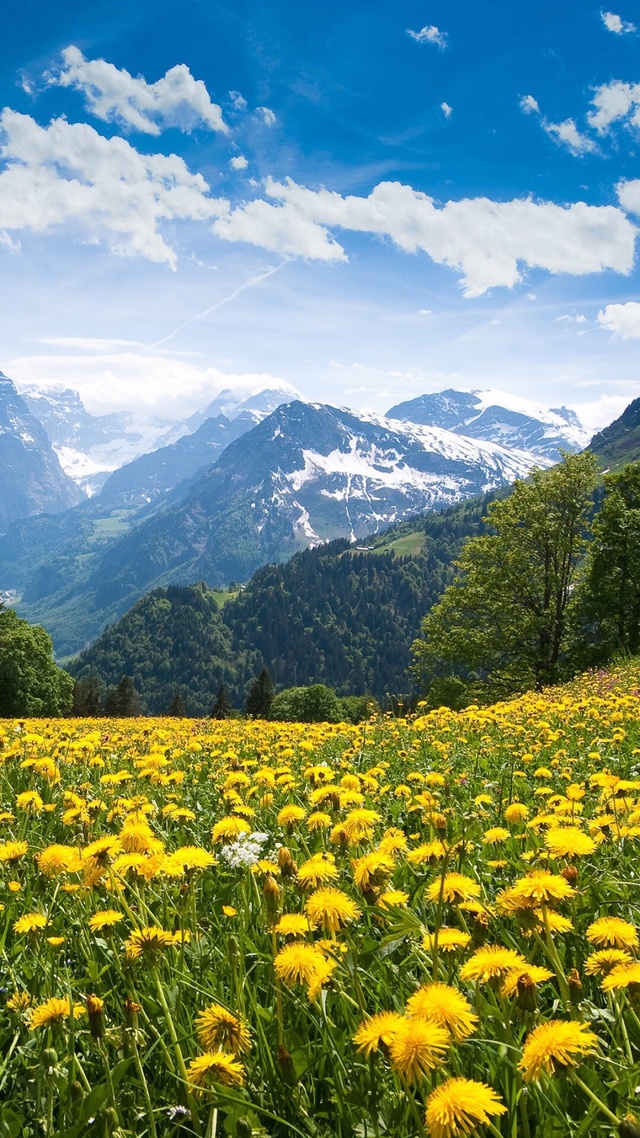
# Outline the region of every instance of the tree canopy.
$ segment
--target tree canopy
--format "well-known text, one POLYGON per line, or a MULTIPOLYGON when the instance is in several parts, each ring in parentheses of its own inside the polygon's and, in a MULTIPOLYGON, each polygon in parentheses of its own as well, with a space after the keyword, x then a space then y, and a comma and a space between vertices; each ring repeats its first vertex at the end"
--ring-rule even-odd
POLYGON ((535 470, 527 481, 517 482, 508 498, 489 505, 487 523, 492 532, 468 540, 457 563, 458 575, 422 622, 421 636, 414 644, 415 670, 427 684, 448 676, 462 681, 473 698, 492 699, 530 688, 540 688, 559 679, 567 643, 567 620, 578 566, 586 548, 596 475, 595 459, 588 452, 565 457, 561 463, 547 471, 535 470))
POLYGON ((42 627, 31 625, 12 610, 3 608, 0 612, 0 717, 44 716, 63 716, 70 710, 73 697, 73 679, 53 661, 51 638, 42 627))

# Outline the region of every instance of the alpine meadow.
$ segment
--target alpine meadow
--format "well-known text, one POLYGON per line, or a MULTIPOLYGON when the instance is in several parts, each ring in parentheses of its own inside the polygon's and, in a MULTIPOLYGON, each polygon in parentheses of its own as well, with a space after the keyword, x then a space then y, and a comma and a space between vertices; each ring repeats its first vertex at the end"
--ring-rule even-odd
POLYGON ((312 14, 291 0, 24 3, 5 6, 0 93, 0 1138, 640 1138, 640 264, 638 11, 632 5, 467 3, 331 0, 312 14))

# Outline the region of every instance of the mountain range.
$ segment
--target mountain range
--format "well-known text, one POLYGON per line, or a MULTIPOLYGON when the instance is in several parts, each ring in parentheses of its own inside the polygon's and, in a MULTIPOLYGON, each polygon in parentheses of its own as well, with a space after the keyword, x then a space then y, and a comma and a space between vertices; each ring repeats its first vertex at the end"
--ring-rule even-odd
MULTIPOLYGON (((84 474, 76 480, 95 492, 70 510, 17 518, 0 539, 0 587, 29 619, 42 623, 52 633, 58 654, 65 657, 77 651, 151 589, 203 579, 212 587, 224 588, 232 581, 246 582, 260 566, 288 558, 300 549, 344 537, 353 544, 402 520, 491 491, 526 475, 533 465, 550 466, 562 449, 578 450, 588 436, 569 410, 550 411, 496 392, 467 393, 450 390, 397 405, 383 416, 294 399, 295 389, 284 383, 281 387, 221 392, 204 410, 178 423, 155 423, 157 449, 136 456, 89 487, 84 474)), ((106 449, 142 444, 144 434, 124 415, 91 416, 74 392, 31 393, 27 397, 46 423, 61 456, 68 450, 89 460, 106 449)), ((46 440, 50 458, 54 441, 46 440)))

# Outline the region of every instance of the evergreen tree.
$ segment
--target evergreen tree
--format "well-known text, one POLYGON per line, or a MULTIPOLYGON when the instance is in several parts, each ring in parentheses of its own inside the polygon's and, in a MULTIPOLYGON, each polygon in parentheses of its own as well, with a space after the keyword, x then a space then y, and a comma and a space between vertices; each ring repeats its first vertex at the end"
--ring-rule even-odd
POLYGON ((210 718, 218 720, 223 720, 229 717, 232 710, 232 706, 224 683, 221 683, 218 689, 214 703, 210 714, 210 718))
POLYGON ((586 572, 580 594, 579 621, 576 635, 581 649, 581 663, 588 664, 607 662, 616 651, 637 654, 640 650, 640 461, 626 465, 621 472, 605 475, 605 496, 593 526, 594 539, 589 549, 586 572))
POLYGON ((245 710, 247 716, 260 719, 268 719, 270 714, 275 692, 268 670, 264 668, 256 679, 252 682, 246 699, 245 710))
POLYGON ((457 565, 460 573, 422 623, 422 637, 414 644, 415 669, 427 683, 448 674, 473 682, 469 694, 476 699, 490 700, 532 687, 539 688, 558 680, 567 646, 567 617, 579 563, 584 553, 596 476, 595 458, 587 452, 565 457, 562 463, 545 472, 536 469, 527 481, 517 482, 508 498, 490 505, 487 522, 495 532, 471 539, 464 546, 457 565))
POLYGON ((140 715, 140 700, 131 677, 126 675, 121 677, 117 686, 109 690, 105 702, 105 715, 112 717, 119 717, 126 718, 140 715))
POLYGON ((102 709, 103 685, 98 675, 92 674, 82 679, 76 680, 73 692, 73 702, 70 714, 74 717, 97 717, 102 709))
POLYGON ((166 714, 171 717, 185 718, 187 713, 185 707, 181 694, 177 692, 172 701, 166 714))

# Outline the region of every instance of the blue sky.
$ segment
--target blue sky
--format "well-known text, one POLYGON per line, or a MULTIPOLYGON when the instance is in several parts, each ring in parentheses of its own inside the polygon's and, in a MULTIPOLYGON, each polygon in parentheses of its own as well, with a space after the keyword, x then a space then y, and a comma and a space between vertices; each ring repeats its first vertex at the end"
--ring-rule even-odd
POLYGON ((400 399, 447 387, 494 387, 554 406, 573 405, 591 426, 605 423, 638 393, 640 310, 635 249, 640 218, 640 4, 602 8, 581 3, 332 2, 315 9, 286 0, 165 3, 36 3, 11 0, 5 6, 0 94, 0 284, 2 304, 0 367, 21 383, 76 385, 93 409, 131 408, 138 413, 182 415, 204 405, 220 386, 284 380, 310 398, 383 410, 400 399))

